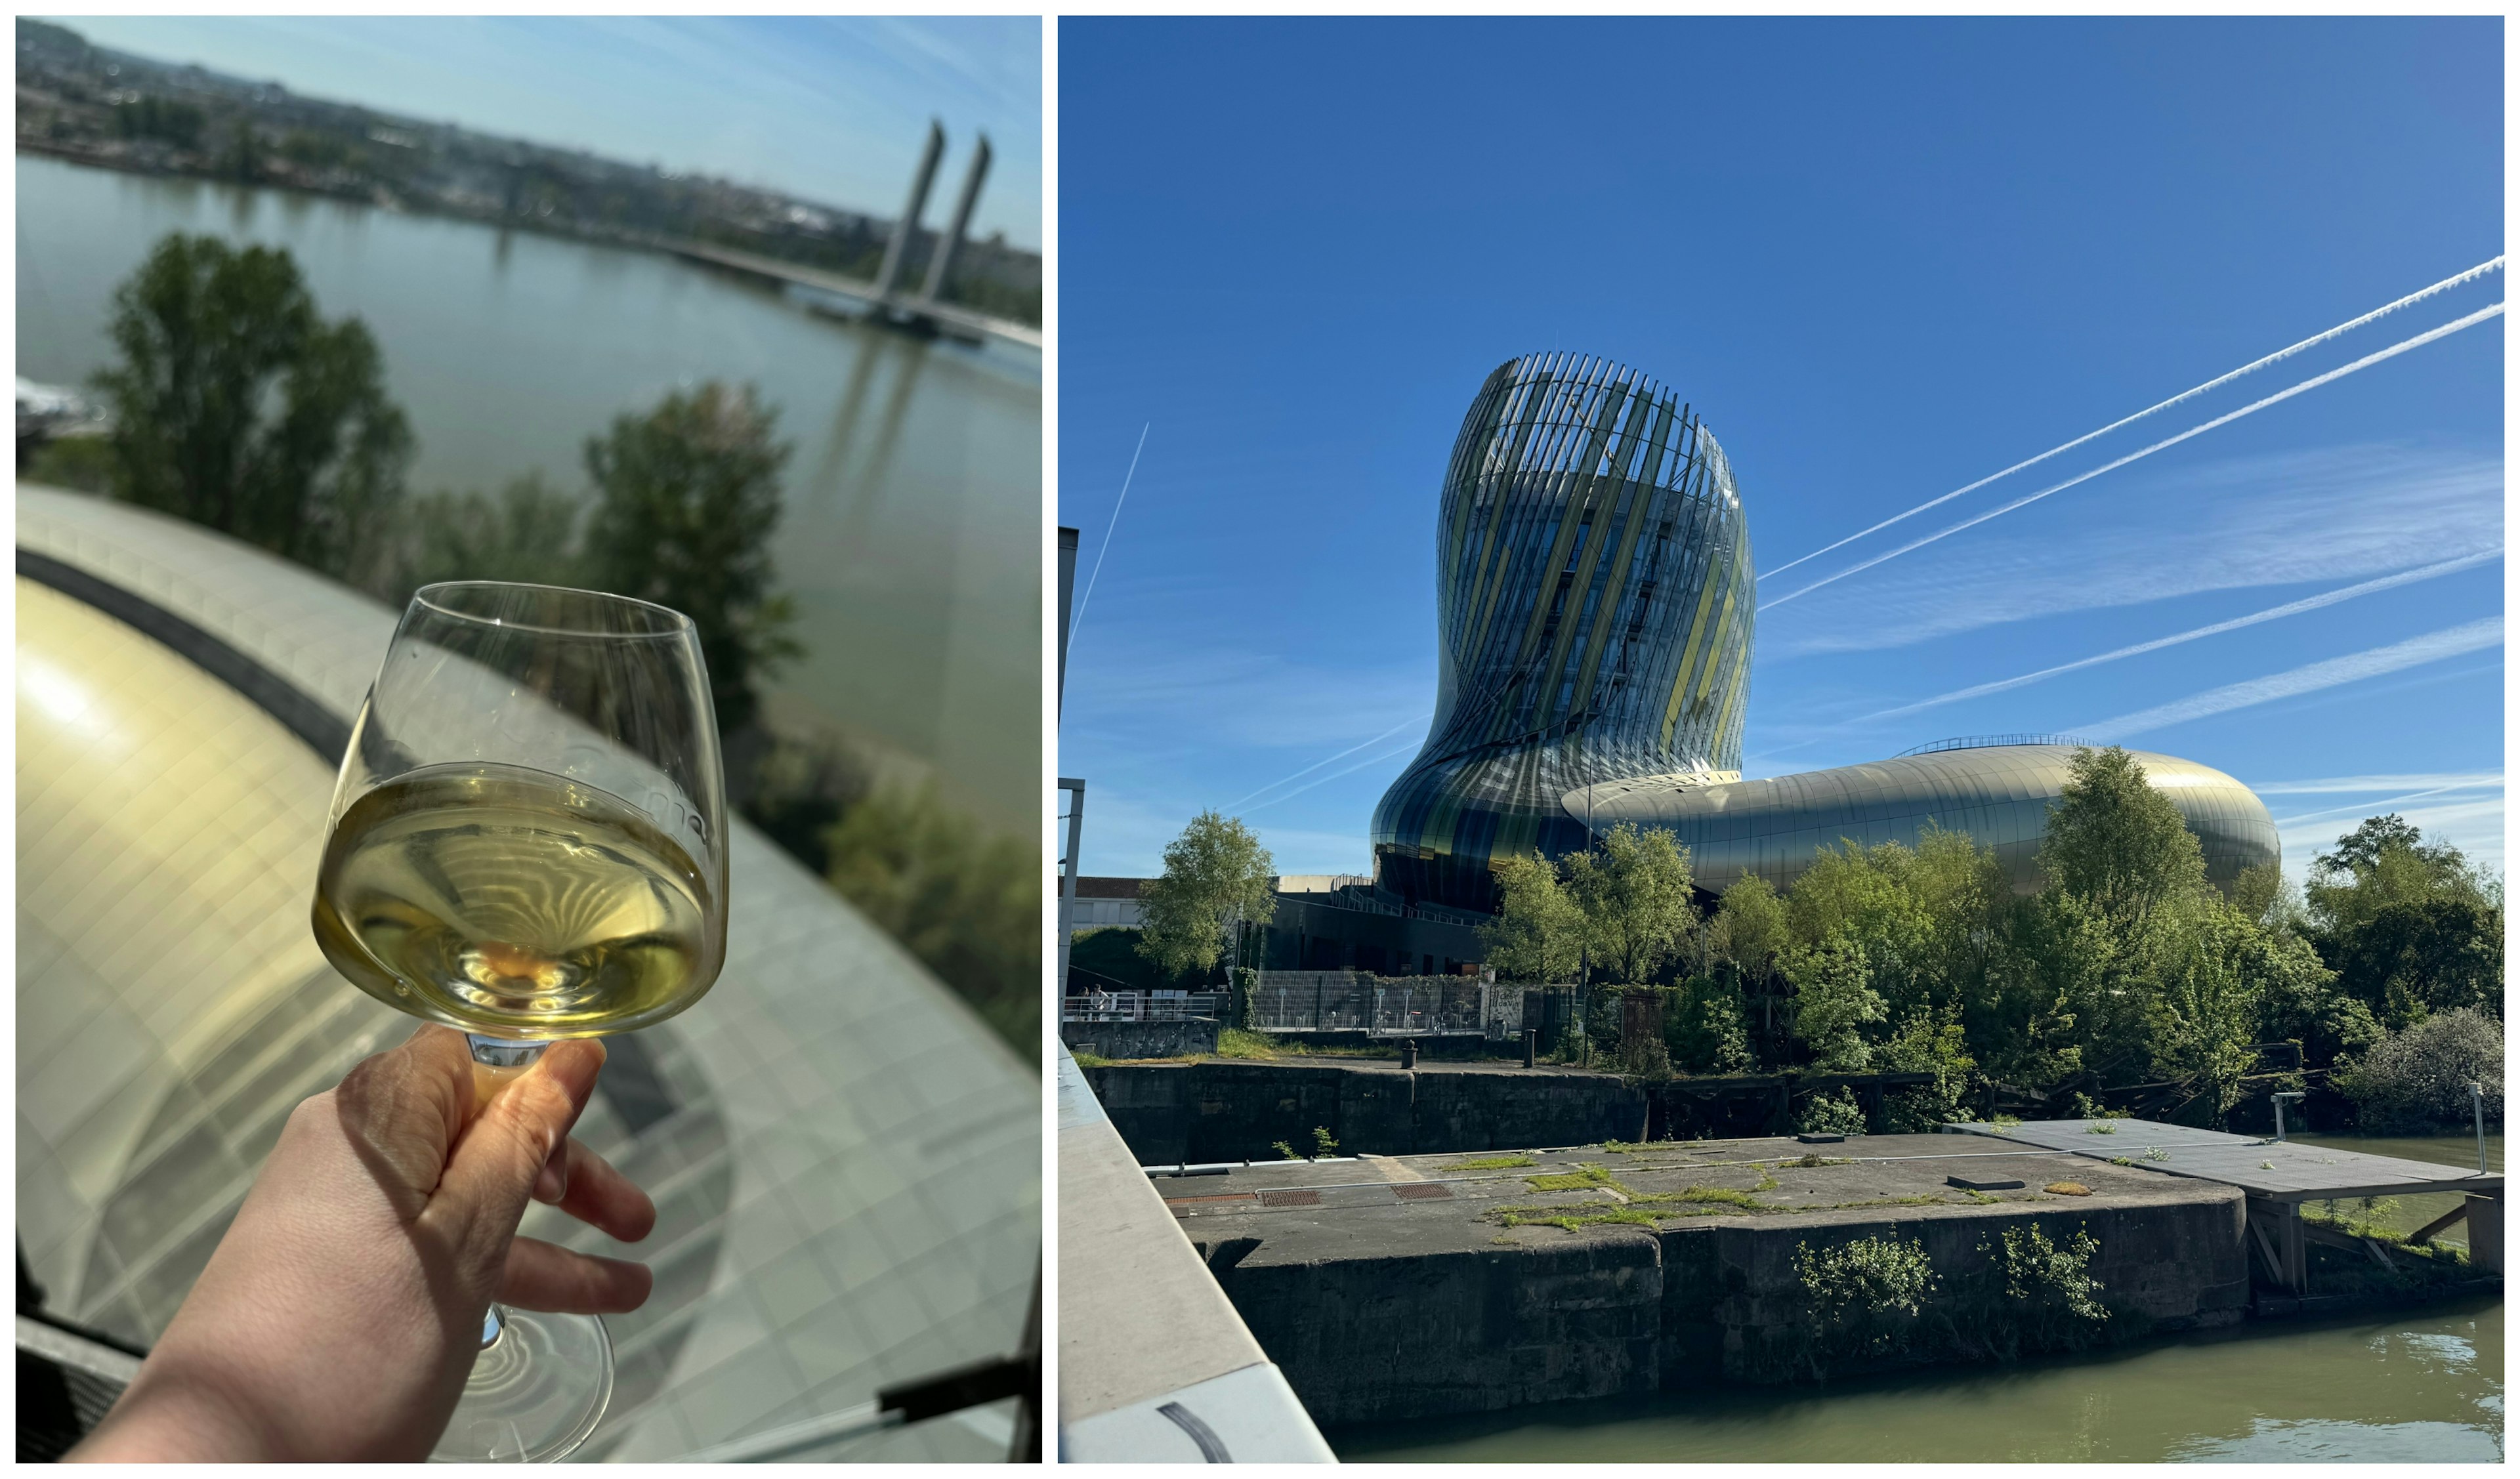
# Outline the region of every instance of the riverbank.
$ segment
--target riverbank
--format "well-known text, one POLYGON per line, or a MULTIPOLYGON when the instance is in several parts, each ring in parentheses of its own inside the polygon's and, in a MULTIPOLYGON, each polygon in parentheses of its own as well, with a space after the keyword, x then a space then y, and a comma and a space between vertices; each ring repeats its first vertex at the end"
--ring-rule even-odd
POLYGON ((328 315, 361 317, 382 348, 390 395, 407 411, 419 442, 411 487, 491 490, 535 470, 563 490, 580 482, 584 439, 674 388, 711 379, 757 384, 795 450, 786 469, 776 581, 794 600, 804 657, 774 676, 781 695, 934 767, 947 800, 998 830, 1031 832, 1039 784, 1040 356, 921 340, 813 314, 798 295, 650 252, 292 193, 95 169, 25 154, 18 157, 18 373, 45 383, 79 386, 114 357, 106 333, 112 290, 170 230, 290 249, 328 315))

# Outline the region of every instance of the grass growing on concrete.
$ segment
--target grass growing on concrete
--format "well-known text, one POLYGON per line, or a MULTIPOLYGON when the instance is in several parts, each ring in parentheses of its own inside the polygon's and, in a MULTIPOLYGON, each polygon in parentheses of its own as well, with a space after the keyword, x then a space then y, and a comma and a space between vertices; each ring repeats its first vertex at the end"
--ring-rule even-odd
POLYGON ((1852 1158, 1836 1158, 1824 1157, 1815 1152, 1805 1154, 1799 1158, 1785 1162, 1785 1165, 1798 1168, 1814 1168, 1853 1164, 1852 1158))
POLYGON ((1096 1053, 1071 1050, 1070 1056, 1079 1067, 1087 1068, 1108 1066, 1113 1060, 1096 1053))
POLYGON ((2113 1135, 2118 1131, 2115 1123, 2111 1121, 2101 1121, 2085 1126, 2085 1133, 2094 1135, 2113 1135))
POLYGON ((1439 1169, 1449 1172, 1511 1169, 1534 1166, 1538 1162, 1529 1155, 1512 1154, 1476 1158, 1446 1165, 1439 1169))
POLYGON ((1310 1055, 1310 1049, 1303 1044, 1289 1042, 1263 1032, 1235 1027, 1224 1027, 1219 1030, 1216 1056, 1242 1059, 1268 1059, 1285 1056, 1310 1055))
POLYGON ((1830 1210, 1849 1210, 1887 1206, 1911 1206, 1943 1204, 1943 1197, 1933 1194, 1912 1195, 1851 1201, 1832 1204, 1830 1210))
POLYGON ((1581 1165, 1569 1172, 1545 1174, 1526 1178, 1527 1185, 1533 1191, 1560 1191, 1604 1188, 1628 1194, 1628 1189, 1599 1166, 1581 1165))

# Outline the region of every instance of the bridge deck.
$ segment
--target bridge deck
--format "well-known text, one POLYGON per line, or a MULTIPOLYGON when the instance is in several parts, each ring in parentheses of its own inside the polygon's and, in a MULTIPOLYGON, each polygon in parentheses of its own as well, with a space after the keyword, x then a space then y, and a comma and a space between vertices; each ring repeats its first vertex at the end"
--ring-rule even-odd
POLYGON ((1947 1129, 2109 1161, 2125 1159, 2141 1168, 2238 1187, 2254 1197, 2281 1203, 2350 1197, 2462 1191, 2498 1197, 2503 1191, 2503 1173, 2465 1171, 2440 1164, 2131 1119, 2101 1120, 2029 1121, 2001 1127, 1982 1123, 1955 1124, 1947 1129))

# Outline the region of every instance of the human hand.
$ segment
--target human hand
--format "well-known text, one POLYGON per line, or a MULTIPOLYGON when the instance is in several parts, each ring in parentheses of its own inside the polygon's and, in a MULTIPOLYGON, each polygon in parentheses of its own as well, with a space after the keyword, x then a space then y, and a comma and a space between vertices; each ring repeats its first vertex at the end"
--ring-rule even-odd
POLYGON ((210 1261, 125 1395, 68 1457, 74 1460, 423 1460, 446 1425, 477 1352, 488 1304, 585 1314, 625 1313, 645 1303, 653 1279, 644 1265, 586 1255, 515 1234, 530 1195, 628 1242, 647 1236, 656 1217, 650 1197, 567 1134, 588 1100, 606 1054, 597 1041, 559 1042, 506 1083, 479 1082, 463 1034, 428 1024, 399 1047, 361 1061, 337 1088, 298 1105, 210 1261))

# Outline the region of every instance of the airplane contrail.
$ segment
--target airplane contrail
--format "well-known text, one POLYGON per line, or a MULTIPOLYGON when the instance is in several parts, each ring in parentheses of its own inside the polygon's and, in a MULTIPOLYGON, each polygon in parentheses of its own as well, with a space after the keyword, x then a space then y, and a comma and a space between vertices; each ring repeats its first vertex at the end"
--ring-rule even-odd
POLYGON ((1928 501, 1764 573, 1759 578, 1770 577, 1827 553, 2143 419, 2196 397, 2429 297, 2501 268, 2506 258, 2501 255, 2267 356, 1954 491, 1928 501))
POLYGON ((2364 679, 2497 646, 2503 642, 2503 617, 2497 615, 2378 648, 2211 690, 2166 704, 2079 728, 2076 732, 2106 740, 2364 679))
POLYGON ((2450 793, 2471 791, 2486 788, 2473 785, 2452 784, 2391 796, 2382 800, 2272 819, 2279 829, 2360 813, 2369 815, 2381 808, 2392 807, 2413 800, 2450 793))
POLYGON ((1365 768, 1407 753, 1418 744, 1418 740, 1404 745, 1318 779, 1251 809, 1255 811, 1278 804, 1318 786, 1365 768))
POLYGON ((1079 600, 1068 626, 1068 641, 1071 648, 1087 606, 1113 533, 1146 440, 1151 425, 1149 421, 1144 427, 1109 521, 1086 589, 1079 600))
POLYGON ((1224 809, 1229 811, 1268 792, 1390 737, 1414 724, 1425 722, 1432 718, 1432 710, 1428 714, 1406 720, 1377 736, 1261 787, 1230 804, 1224 809))
POLYGON ((1944 528, 1922 538, 1824 577, 1757 607, 1763 611, 2054 494, 2305 392, 2503 313, 2505 304, 2498 302, 2311 379, 2080 474, 1944 528))
POLYGON ((2327 606, 2366 595, 2441 576, 2490 561, 2504 553, 2500 547, 2336 589, 2259 611, 2000 681, 1980 684, 1848 721, 1855 725, 1905 716, 1937 706, 2025 686, 2050 677, 2327 606))

